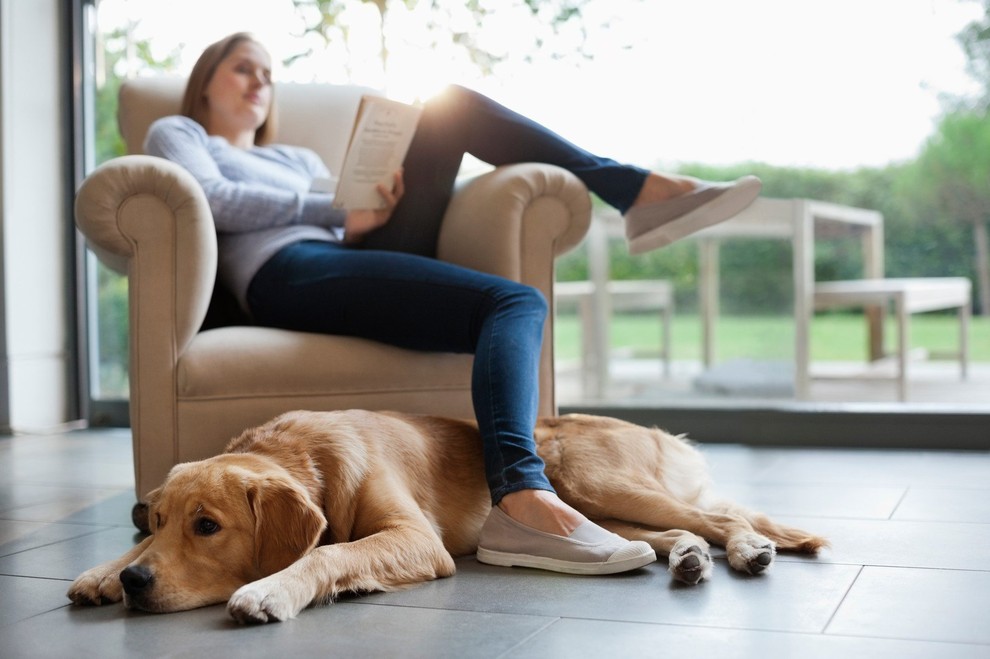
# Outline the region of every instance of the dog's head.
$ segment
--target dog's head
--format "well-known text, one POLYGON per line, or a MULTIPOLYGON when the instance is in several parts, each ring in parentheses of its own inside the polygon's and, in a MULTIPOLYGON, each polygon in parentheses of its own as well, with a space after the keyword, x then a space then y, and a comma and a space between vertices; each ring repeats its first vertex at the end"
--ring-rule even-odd
POLYGON ((160 488, 149 495, 149 523, 153 538, 143 553, 120 573, 125 603, 128 607, 155 612, 179 611, 227 601, 238 587, 286 568, 316 545, 326 524, 324 514, 303 486, 287 472, 266 458, 250 454, 225 454, 204 461, 177 465, 160 488))

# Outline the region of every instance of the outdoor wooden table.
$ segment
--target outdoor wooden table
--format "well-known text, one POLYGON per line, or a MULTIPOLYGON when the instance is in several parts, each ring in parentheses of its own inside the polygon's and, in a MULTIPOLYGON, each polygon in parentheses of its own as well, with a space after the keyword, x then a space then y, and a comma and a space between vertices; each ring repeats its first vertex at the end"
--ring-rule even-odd
MULTIPOLYGON (((792 242, 795 344, 795 397, 800 400, 808 399, 810 383, 810 325, 814 308, 815 269, 815 237, 855 234, 860 236, 863 253, 863 277, 879 279, 884 277, 883 216, 878 211, 845 206, 807 199, 780 199, 760 197, 742 213, 728 221, 702 231, 695 235, 700 250, 699 302, 703 328, 703 360, 706 367, 712 366, 716 358, 715 329, 719 313, 720 245, 727 240, 754 238, 784 239, 792 242)), ((883 308, 868 309, 870 359, 874 360, 883 357, 883 308)))

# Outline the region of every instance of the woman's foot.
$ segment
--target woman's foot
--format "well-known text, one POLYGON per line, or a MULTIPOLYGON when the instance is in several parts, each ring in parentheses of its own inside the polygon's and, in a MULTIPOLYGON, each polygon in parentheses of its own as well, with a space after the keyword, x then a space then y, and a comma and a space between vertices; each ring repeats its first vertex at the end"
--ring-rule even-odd
POLYGON ((506 496, 492 511, 481 532, 477 557, 480 562, 494 565, 528 567, 566 573, 596 575, 612 574, 640 568, 656 560, 656 553, 646 542, 629 541, 600 527, 563 502, 553 493, 540 490, 524 490, 506 496))
POLYGON ((554 492, 535 489, 527 489, 510 493, 504 496, 497 506, 511 518, 526 526, 543 532, 566 537, 587 520, 585 516, 561 500, 554 492))
POLYGON ((635 203, 625 214, 627 240, 630 253, 639 254, 665 246, 703 229, 734 217, 752 203, 758 196, 762 187, 760 180, 754 176, 745 176, 729 183, 713 183, 685 177, 673 177, 651 174, 647 179, 635 203))
POLYGON ((703 181, 693 177, 669 174, 649 173, 632 207, 633 208, 644 205, 668 200, 690 192, 699 186, 703 181))

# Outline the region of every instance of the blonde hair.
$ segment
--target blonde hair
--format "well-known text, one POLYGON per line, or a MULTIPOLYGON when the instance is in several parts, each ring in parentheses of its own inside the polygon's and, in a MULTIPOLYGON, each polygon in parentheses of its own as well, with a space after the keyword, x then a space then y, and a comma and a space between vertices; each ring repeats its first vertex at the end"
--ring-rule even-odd
MULTIPOLYGON (((180 113, 196 121, 205 127, 209 110, 205 93, 206 88, 212 79, 220 63, 225 59, 242 43, 250 42, 264 48, 250 33, 239 32, 228 36, 208 46, 196 62, 190 74, 183 97, 180 113)), ((254 143, 260 145, 271 143, 275 138, 276 114, 273 89, 271 102, 267 118, 255 132, 254 143)))

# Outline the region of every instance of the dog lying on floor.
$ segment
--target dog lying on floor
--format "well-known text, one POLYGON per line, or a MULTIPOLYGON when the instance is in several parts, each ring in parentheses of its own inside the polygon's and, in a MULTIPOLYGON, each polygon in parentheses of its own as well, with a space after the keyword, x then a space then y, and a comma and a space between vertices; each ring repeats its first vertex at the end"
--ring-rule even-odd
MULTIPOLYGON (((71 585, 67 597, 78 604, 124 601, 128 607, 155 612, 177 611, 224 602, 233 618, 248 623, 287 620, 312 603, 329 602, 340 593, 393 590, 455 573, 454 557, 475 553, 479 534, 490 508, 477 426, 465 421, 405 414, 346 411, 288 413, 231 441, 223 455, 174 467, 163 485, 148 496, 151 535, 120 558, 86 571, 71 585)), ((570 415, 540 420, 535 437, 549 477, 560 497, 600 525, 630 540, 644 540, 669 561, 669 572, 678 581, 692 585, 710 576, 712 565, 708 540, 725 547, 731 568, 754 575, 771 567, 777 549, 814 553, 828 543, 821 537, 775 523, 767 517, 713 497, 704 457, 686 441, 663 432, 604 417, 570 415)))

